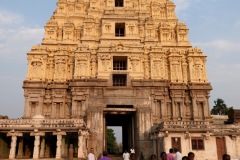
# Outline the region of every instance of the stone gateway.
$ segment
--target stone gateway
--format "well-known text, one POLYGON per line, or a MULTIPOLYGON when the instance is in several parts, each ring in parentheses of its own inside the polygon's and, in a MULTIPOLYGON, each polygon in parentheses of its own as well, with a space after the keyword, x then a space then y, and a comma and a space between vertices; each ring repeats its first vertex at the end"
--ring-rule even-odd
POLYGON ((190 150, 195 153, 196 160, 214 160, 221 159, 221 155, 227 152, 234 158, 240 157, 240 135, 239 125, 215 125, 210 114, 209 95, 212 88, 208 80, 206 70, 206 55, 198 48, 193 48, 188 39, 188 29, 185 23, 179 22, 175 14, 175 4, 170 0, 58 0, 57 8, 45 26, 45 35, 42 41, 41 45, 33 46, 31 51, 27 53, 28 67, 26 79, 23 83, 25 101, 24 108, 24 115, 22 119, 0 119, 0 159, 68 159, 86 159, 90 148, 94 148, 95 156, 107 149, 106 126, 121 126, 123 131, 123 148, 128 150, 133 146, 138 157, 142 151, 146 158, 155 153, 159 160, 161 151, 167 151, 172 147, 178 148, 185 156, 190 150))

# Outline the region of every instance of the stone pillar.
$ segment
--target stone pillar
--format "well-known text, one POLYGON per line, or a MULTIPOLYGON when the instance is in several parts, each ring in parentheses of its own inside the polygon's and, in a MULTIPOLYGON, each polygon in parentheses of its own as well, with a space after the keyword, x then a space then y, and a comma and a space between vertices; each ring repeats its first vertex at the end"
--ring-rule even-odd
POLYGON ((65 146, 66 146, 65 142, 65 138, 66 137, 62 136, 62 140, 61 144, 62 142, 61 149, 61 155, 62 157, 66 157, 67 156, 66 151, 67 151, 65 146))
POLYGON ((19 141, 18 151, 17 156, 17 158, 22 158, 23 156, 23 139, 22 137, 19 141))
POLYGON ((42 138, 40 150, 40 158, 44 157, 45 147, 45 138, 42 138))
POLYGON ((86 139, 89 135, 89 132, 86 130, 79 130, 78 141, 78 158, 83 159, 87 158, 86 157, 86 152, 87 148, 86 143, 86 139))
POLYGON ((66 135, 66 132, 61 132, 61 131, 59 128, 57 131, 52 134, 57 136, 57 142, 56 157, 54 158, 58 159, 61 159, 61 152, 62 138, 63 135, 66 135))
POLYGON ((11 136, 12 137, 11 140, 11 146, 9 155, 9 159, 15 159, 15 158, 16 154, 15 156, 16 151, 17 139, 18 136, 22 136, 24 134, 17 132, 16 133, 13 129, 12 131, 7 133, 7 136, 11 136))
POLYGON ((38 159, 39 157, 39 153, 40 155, 39 151, 40 149, 39 145, 40 147, 40 136, 45 136, 45 133, 41 132, 40 133, 37 129, 35 130, 33 131, 35 132, 31 132, 30 135, 31 136, 35 136, 34 144, 33 159, 38 159))
POLYGON ((70 144, 69 152, 68 156, 68 160, 73 160, 73 152, 74 148, 73 150, 73 144, 70 144))

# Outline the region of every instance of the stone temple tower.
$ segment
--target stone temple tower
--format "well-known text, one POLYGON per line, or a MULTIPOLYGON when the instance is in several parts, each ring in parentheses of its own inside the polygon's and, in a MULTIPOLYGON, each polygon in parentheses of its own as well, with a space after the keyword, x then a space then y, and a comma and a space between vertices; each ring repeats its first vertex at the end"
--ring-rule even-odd
MULTIPOLYGON (((24 119, 33 119, 39 116, 49 122, 59 121, 58 128, 42 129, 40 137, 57 135, 57 152, 50 146, 51 152, 59 157, 64 157, 68 153, 63 151, 68 149, 74 138, 79 134, 79 130, 72 129, 70 124, 67 128, 68 120, 83 120, 89 132, 86 139, 77 138, 78 144, 72 146, 78 149, 78 157, 83 158, 86 154, 86 150, 93 147, 97 154, 107 149, 106 136, 106 126, 121 126, 123 131, 123 149, 130 149, 133 145, 138 155, 142 151, 147 156, 169 146, 172 142, 165 137, 171 137, 170 130, 159 127, 163 124, 169 123, 174 124, 193 124, 201 126, 207 124, 210 119, 209 104, 208 100, 211 86, 207 79, 206 66, 206 57, 199 48, 193 48, 188 39, 188 29, 185 23, 178 22, 175 12, 175 4, 170 0, 59 0, 55 11, 45 27, 45 35, 40 45, 35 46, 27 53, 28 61, 28 69, 26 79, 23 84, 25 100, 24 113, 24 119), (59 143, 64 141, 65 147, 61 149, 59 143), (153 138, 161 136, 166 138, 159 139, 153 138), (60 122, 65 126, 61 128, 60 122)), ((173 140, 180 140, 172 136, 173 140)), ((189 135, 184 131, 183 135, 189 135)), ((203 134, 208 131, 203 130, 203 134)), ((45 152, 40 149, 40 153, 45 152)))

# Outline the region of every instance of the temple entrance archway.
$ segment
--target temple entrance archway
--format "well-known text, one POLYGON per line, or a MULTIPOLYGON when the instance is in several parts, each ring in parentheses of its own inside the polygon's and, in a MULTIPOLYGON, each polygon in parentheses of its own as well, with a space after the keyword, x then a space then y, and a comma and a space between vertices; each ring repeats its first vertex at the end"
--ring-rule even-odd
POLYGON ((135 130, 136 124, 136 109, 131 105, 106 105, 108 106, 104 109, 104 113, 105 125, 104 124, 105 132, 104 148, 104 150, 107 150, 107 127, 113 127, 115 126, 122 127, 122 134, 121 132, 122 138, 122 151, 126 150, 130 151, 128 150, 132 147, 135 147, 136 135, 136 128, 135 130))

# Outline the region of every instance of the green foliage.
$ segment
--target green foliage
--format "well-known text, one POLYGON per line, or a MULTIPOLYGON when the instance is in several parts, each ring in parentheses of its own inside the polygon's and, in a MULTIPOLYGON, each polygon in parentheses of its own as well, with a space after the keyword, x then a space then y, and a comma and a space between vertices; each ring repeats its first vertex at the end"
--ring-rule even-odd
POLYGON ((108 153, 115 153, 115 152, 117 148, 117 146, 115 134, 113 129, 107 129, 107 147, 108 153))
POLYGON ((212 111, 211 109, 211 114, 214 115, 228 115, 229 111, 229 109, 225 103, 224 100, 223 100, 219 98, 215 101, 214 100, 215 106, 214 104, 212 111))

